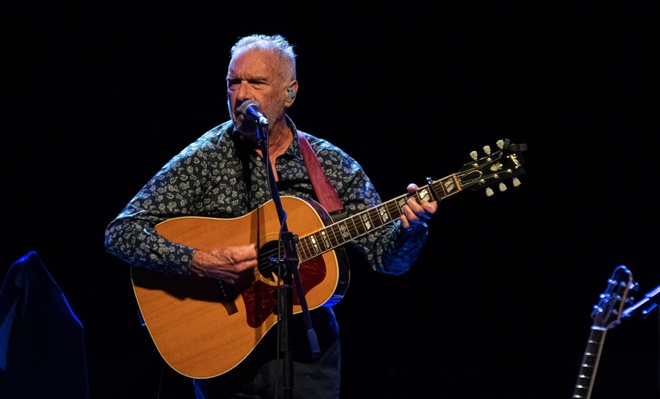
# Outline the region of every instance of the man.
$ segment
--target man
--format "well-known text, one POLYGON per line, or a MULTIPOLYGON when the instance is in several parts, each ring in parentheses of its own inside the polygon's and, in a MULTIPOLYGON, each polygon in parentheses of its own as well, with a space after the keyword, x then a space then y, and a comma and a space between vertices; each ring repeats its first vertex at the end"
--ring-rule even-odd
MULTIPOLYGON (((248 239, 243 243, 199 245, 174 239, 155 226, 169 220, 191 216, 230 220, 258 213, 277 191, 281 196, 318 200, 318 185, 313 183, 306 162, 319 162, 325 175, 338 195, 346 218, 383 203, 378 193, 358 163, 343 151, 325 140, 298 130, 286 113, 295 101, 299 86, 296 75, 296 53, 284 37, 254 34, 239 39, 232 48, 227 74, 227 92, 230 120, 208 131, 173 158, 147 183, 108 226, 104 236, 107 251, 132 265, 134 271, 147 270, 161 275, 176 276, 171 285, 191 283, 215 280, 224 287, 233 287, 237 302, 246 297, 251 305, 255 297, 244 294, 259 272, 259 252, 263 243, 248 239), (309 143, 315 154, 302 156, 304 143, 309 143), (277 186, 272 190, 269 183, 270 169, 277 186)), ((295 398, 338 398, 340 389, 340 348, 338 327, 329 301, 321 306, 311 305, 309 316, 318 338, 319 353, 310 350, 302 321, 305 311, 293 315, 293 390, 283 378, 284 363, 278 356, 276 328, 258 338, 259 347, 225 371, 207 376, 192 375, 197 398, 270 398, 293 392, 295 398)), ((438 201, 428 201, 417 195, 411 195, 400 208, 400 215, 377 228, 369 229, 349 242, 375 271, 398 275, 410 269, 427 240, 428 228, 426 223, 437 210, 438 201)), ((254 226, 249 223, 239 229, 228 226, 221 232, 231 241, 242 233, 249 237, 254 226)), ((220 331, 234 337, 222 347, 231 348, 252 332, 245 334, 229 331, 220 331)), ((203 345, 218 334, 191 342, 203 345)), ((223 314, 241 311, 231 308, 232 300, 223 314)), ((410 184, 407 191, 414 193, 418 186, 410 184)), ((296 221, 296 215, 287 215, 289 223, 296 221)), ((217 362, 225 362, 225 356, 218 356, 217 362)), ((271 318, 270 308, 263 317, 271 318)))

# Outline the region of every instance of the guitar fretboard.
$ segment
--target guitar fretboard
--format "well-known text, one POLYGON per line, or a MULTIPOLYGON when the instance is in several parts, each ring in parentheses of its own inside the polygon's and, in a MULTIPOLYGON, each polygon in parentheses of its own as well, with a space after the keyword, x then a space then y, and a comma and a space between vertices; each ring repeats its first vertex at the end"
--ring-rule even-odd
POLYGON ((580 368, 576 385, 573 396, 574 399, 589 399, 590 397, 599 361, 602 351, 603 344, 607 330, 606 328, 596 326, 592 326, 591 331, 580 368))
POLYGON ((413 194, 405 194, 385 202, 379 205, 342 220, 336 222, 322 229, 301 238, 298 243, 298 250, 301 261, 305 261, 313 258, 369 233, 373 230, 392 223, 400 218, 403 213, 403 207, 409 198, 415 197, 418 202, 425 200, 440 200, 450 195, 460 192, 462 188, 457 177, 453 174, 421 187, 413 194))

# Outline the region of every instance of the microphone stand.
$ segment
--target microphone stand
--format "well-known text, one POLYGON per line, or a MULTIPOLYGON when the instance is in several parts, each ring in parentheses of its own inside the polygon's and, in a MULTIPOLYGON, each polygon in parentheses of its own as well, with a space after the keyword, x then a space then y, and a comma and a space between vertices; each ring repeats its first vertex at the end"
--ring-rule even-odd
POLYGON ((319 356, 320 352, 316 334, 313 328, 298 268, 299 261, 296 244, 299 238, 289 231, 286 223, 287 215, 282 206, 274 175, 274 171, 269 158, 268 145, 267 124, 256 123, 257 127, 257 143, 261 150, 267 170, 272 198, 276 207, 280 223, 280 243, 283 249, 283 258, 277 260, 278 278, 278 309, 280 320, 278 324, 278 348, 283 356, 283 386, 285 398, 293 398, 293 336, 292 332, 293 322, 293 300, 292 277, 293 277, 307 330, 307 336, 312 354, 315 358, 319 356), (283 263, 285 267, 282 272, 283 263))

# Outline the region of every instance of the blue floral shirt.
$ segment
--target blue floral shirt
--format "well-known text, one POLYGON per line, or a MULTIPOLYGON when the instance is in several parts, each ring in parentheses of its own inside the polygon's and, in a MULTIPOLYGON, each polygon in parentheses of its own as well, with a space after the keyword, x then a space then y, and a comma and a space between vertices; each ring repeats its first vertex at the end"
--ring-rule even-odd
MULTIPOLYGON (((267 172, 264 161, 235 130, 232 121, 227 121, 205 133, 175 156, 156 173, 107 227, 105 233, 105 247, 107 251, 132 265, 170 273, 191 275, 190 264, 195 248, 170 241, 157 232, 156 225, 171 218, 186 216, 198 216, 218 218, 236 218, 253 211, 272 199, 267 172)), ((425 224, 406 230, 401 227, 399 219, 392 221, 350 241, 365 258, 374 271, 398 275, 410 269, 427 240, 428 230, 425 224)), ((359 164, 344 151, 323 139, 303 132, 317 156, 324 172, 337 192, 348 217, 383 203, 374 186, 359 164)), ((284 154, 276 159, 277 186, 280 196, 293 196, 301 198, 317 199, 304 162, 298 140, 294 139, 284 154)), ((289 126, 294 133, 297 129, 289 118, 289 126)))

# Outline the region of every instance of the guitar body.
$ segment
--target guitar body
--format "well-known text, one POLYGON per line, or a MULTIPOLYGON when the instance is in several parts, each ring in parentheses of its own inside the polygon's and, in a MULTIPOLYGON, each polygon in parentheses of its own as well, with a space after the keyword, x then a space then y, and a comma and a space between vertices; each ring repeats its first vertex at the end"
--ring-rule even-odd
MULTIPOLYGON (((202 217, 181 217, 168 220, 156 226, 157 233, 174 242, 205 250, 220 246, 242 245, 255 242, 259 252, 259 265, 255 270, 254 281, 237 293, 232 292, 232 287, 224 286, 213 279, 162 273, 132 266, 131 275, 135 296, 145 324, 161 356, 175 371, 192 378, 208 378, 220 375, 232 369, 246 358, 277 321, 277 276, 272 259, 277 256, 277 247, 280 224, 275 204, 271 201, 239 218, 225 219, 202 217)), ((349 276, 348 264, 333 249, 299 264, 299 272, 308 308, 313 309, 323 306, 332 306, 342 298, 348 286, 349 276)), ((283 195, 281 201, 286 214, 296 216, 287 218, 288 230, 300 236, 321 229, 331 220, 321 206, 313 201, 283 195)), ((293 314, 302 313, 302 308, 294 285, 293 314)))

